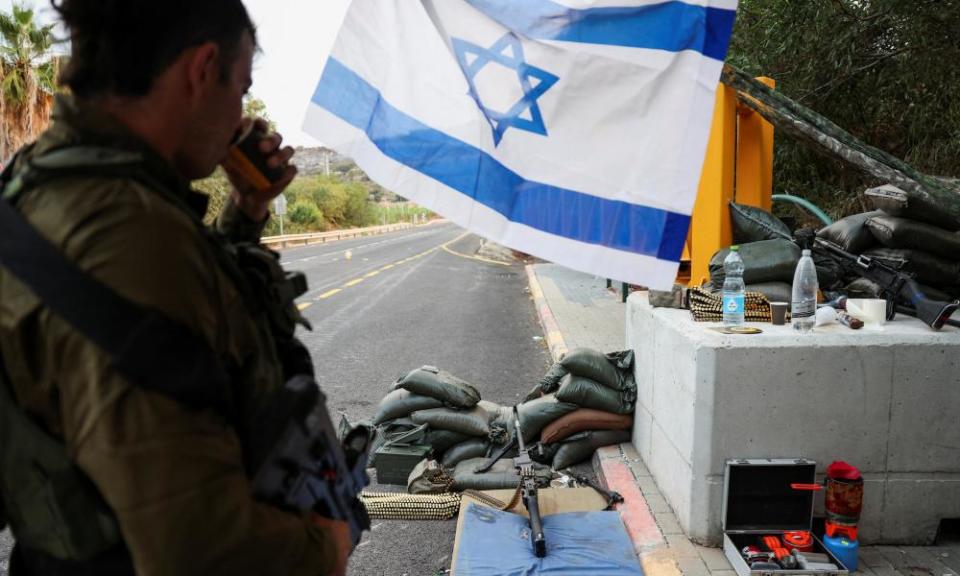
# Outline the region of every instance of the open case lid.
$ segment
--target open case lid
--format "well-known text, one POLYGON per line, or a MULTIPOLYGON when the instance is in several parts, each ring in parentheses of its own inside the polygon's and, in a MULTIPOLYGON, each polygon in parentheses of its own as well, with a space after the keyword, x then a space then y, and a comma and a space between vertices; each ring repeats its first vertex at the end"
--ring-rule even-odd
POLYGON ((738 532, 811 530, 815 491, 793 489, 790 484, 814 484, 816 476, 816 463, 805 459, 752 459, 748 460, 731 460, 726 463, 724 486, 724 496, 722 517, 725 531, 738 532))

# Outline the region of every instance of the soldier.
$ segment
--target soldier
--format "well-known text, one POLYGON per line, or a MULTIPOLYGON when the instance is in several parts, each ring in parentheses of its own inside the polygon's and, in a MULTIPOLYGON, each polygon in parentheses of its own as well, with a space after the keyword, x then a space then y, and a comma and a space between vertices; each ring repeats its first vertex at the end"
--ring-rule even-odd
MULTIPOLYGON (((189 181, 208 176, 225 157, 231 139, 241 125, 242 98, 250 86, 252 61, 256 48, 255 29, 241 0, 62 0, 53 4, 71 35, 72 56, 60 79, 71 94, 57 99, 52 127, 12 162, 3 196, 48 240, 83 271, 128 300, 185 325, 203 339, 231 371, 231 413, 191 409, 165 395, 139 387, 118 374, 107 355, 0 266, 0 365, 13 400, 0 413, 0 517, 5 509, 18 541, 10 563, 13 576, 70 574, 205 575, 298 575, 343 574, 351 546, 347 525, 311 515, 297 515, 262 504, 252 497, 244 460, 243 424, 260 397, 284 384, 285 369, 262 308, 250 299, 229 262, 234 243, 258 243, 271 201, 291 182, 297 170, 288 163, 294 151, 273 134, 260 145, 272 168, 285 168, 285 177, 264 193, 229 172, 234 190, 213 231, 203 229, 207 198, 190 190, 189 181), (30 437, 11 415, 24 414, 63 447, 78 481, 63 494, 47 494, 49 507, 26 505, 16 499, 65 470, 10 470, 1 448, 30 437), (37 531, 39 526, 54 526, 56 534, 37 531)), ((176 362, 158 350, 155 362, 176 362)))

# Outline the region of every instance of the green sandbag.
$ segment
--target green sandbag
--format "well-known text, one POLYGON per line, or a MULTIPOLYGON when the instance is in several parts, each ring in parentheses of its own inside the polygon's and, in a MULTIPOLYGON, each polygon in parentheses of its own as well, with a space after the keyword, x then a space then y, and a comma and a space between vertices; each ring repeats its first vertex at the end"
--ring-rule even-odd
MULTIPOLYGON (((787 240, 769 240, 741 245, 739 251, 744 264, 744 281, 747 285, 772 282, 782 282, 791 283, 801 256, 801 250, 794 242, 787 240)), ((815 252, 814 258, 817 268, 818 280, 821 288, 832 287, 838 283, 843 270, 833 259, 815 252)), ((709 265, 711 284, 718 290, 722 289, 725 279, 724 261, 729 254, 729 248, 716 252, 709 265)))
POLYGON ((481 400, 477 405, 478 407, 482 409, 487 413, 489 418, 488 421, 491 422, 498 416, 501 406, 497 403, 485 400, 481 400))
POLYGON ((573 435, 561 443, 553 459, 553 469, 559 471, 589 459, 598 448, 627 442, 631 441, 631 431, 590 431, 573 435))
POLYGON ((769 282, 765 283, 746 285, 746 292, 756 292, 762 294, 771 302, 783 302, 790 303, 792 300, 792 288, 791 284, 783 282, 769 282))
MULTIPOLYGON (((792 282, 794 273, 801 256, 801 250, 797 245, 788 240, 769 240, 741 245, 739 249, 741 258, 744 263, 744 283, 753 284, 765 282, 792 282)), ((719 289, 723 286, 725 279, 724 261, 729 254, 730 249, 723 249, 716 253, 709 264, 710 278, 713 285, 719 289)))
POLYGON ((729 204, 735 244, 742 244, 766 240, 789 238, 792 237, 791 231, 787 225, 774 215, 760 208, 730 202, 729 204))
MULTIPOLYGON (((454 483, 452 487, 456 492, 470 489, 481 490, 514 489, 519 485, 520 479, 514 467, 512 459, 501 460, 494 464, 490 471, 477 475, 476 470, 482 468, 489 460, 485 458, 475 458, 460 462, 455 468, 453 474, 454 483)), ((553 476, 549 468, 538 464, 534 464, 534 472, 537 483, 541 486, 548 485, 553 476)))
POLYGON ((876 216, 867 221, 867 226, 880 243, 889 248, 902 248, 919 250, 951 260, 960 260, 960 234, 948 231, 926 223, 890 216, 876 216))
POLYGON ((476 405, 473 409, 460 411, 447 408, 436 408, 414 412, 409 416, 416 424, 428 424, 431 429, 448 430, 476 437, 486 437, 490 434, 489 415, 481 408, 476 405))
POLYGON ((515 434, 515 420, 512 406, 501 406, 498 412, 492 419, 490 423, 491 429, 490 439, 493 444, 500 446, 507 444, 512 440, 515 434))
POLYGON ((877 240, 866 225, 871 218, 884 215, 879 211, 852 215, 837 221, 833 224, 818 231, 817 236, 839 246, 846 251, 858 255, 865 251, 877 246, 877 240))
POLYGON ((874 208, 890 215, 931 224, 937 227, 952 231, 960 230, 960 195, 955 185, 940 181, 944 186, 937 186, 938 190, 924 189, 920 187, 911 188, 907 185, 904 189, 890 184, 867 190, 864 194, 866 202, 874 208))
POLYGON ((612 389, 620 389, 623 383, 623 378, 616 368, 603 353, 596 350, 585 348, 578 348, 569 352, 561 359, 560 364, 572 375, 591 379, 612 389))
POLYGON ((445 469, 451 469, 464 460, 475 458, 482 458, 487 456, 489 451, 490 445, 489 441, 477 438, 469 440, 451 447, 446 450, 442 459, 442 464, 445 469))
POLYGON ((472 437, 461 433, 447 430, 437 430, 430 429, 426 433, 422 444, 430 445, 433 450, 434 457, 439 460, 445 452, 451 447, 469 440, 473 439, 472 437))
POLYGON ((624 394, 619 391, 606 387, 590 379, 576 376, 569 374, 563 381, 559 390, 556 395, 557 400, 574 404, 580 407, 593 409, 616 414, 626 414, 634 412, 634 398, 629 400, 624 398, 624 394))
POLYGON ((415 394, 403 389, 396 389, 386 395, 381 401, 373 421, 374 426, 387 421, 408 416, 416 411, 442 407, 443 402, 432 397, 415 394))
POLYGON ((937 288, 948 288, 960 285, 960 262, 947 260, 923 251, 908 249, 879 248, 868 251, 864 255, 877 259, 895 268, 914 274, 919 282, 925 283, 937 288))
POLYGON ((394 385, 394 389, 405 389, 411 392, 440 400, 447 406, 459 409, 468 409, 474 407, 480 400, 480 394, 473 386, 449 373, 432 366, 425 366, 411 372, 394 385))
POLYGON ((560 417, 579 408, 579 406, 571 403, 558 401, 555 395, 551 394, 535 400, 521 404, 517 408, 525 442, 529 442, 538 437, 545 426, 560 417))
POLYGON ((529 448, 529 455, 533 461, 544 465, 551 466, 554 458, 562 443, 558 443, 548 444, 538 443, 529 448))

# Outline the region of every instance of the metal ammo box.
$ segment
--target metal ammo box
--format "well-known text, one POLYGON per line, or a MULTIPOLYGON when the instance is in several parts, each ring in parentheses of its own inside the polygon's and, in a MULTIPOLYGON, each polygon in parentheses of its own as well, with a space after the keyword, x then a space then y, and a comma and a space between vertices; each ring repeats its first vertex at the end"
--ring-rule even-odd
POLYGON ((375 466, 377 474, 377 483, 384 484, 407 485, 408 478, 414 467, 430 453, 432 447, 428 445, 412 445, 397 444, 384 446, 376 450, 376 459, 375 466))
POLYGON ((827 555, 838 570, 797 569, 751 570, 741 554, 743 548, 750 545, 757 546, 762 535, 782 536, 785 531, 811 531, 812 526, 815 491, 792 489, 793 484, 816 484, 816 463, 806 459, 745 459, 726 461, 722 517, 724 534, 723 541, 724 553, 739 576, 849 576, 849 571, 823 544, 819 538, 813 536, 814 552, 827 555))

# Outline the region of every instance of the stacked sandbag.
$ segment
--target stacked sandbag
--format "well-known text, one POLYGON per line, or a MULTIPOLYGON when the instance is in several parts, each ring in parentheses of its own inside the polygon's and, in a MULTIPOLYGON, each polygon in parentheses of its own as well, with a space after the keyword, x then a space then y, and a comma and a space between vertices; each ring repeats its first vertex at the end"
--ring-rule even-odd
POLYGON ((459 450, 460 457, 473 457, 479 453, 478 444, 489 444, 489 438, 493 432, 490 423, 492 416, 481 403, 480 394, 472 385, 449 373, 430 366, 424 366, 409 373, 397 381, 379 404, 373 423, 378 428, 371 453, 371 465, 375 462, 375 450, 385 444, 418 444, 431 446, 435 458, 441 459, 450 448, 469 443, 471 447, 459 450))
POLYGON ((637 389, 633 374, 634 353, 630 351, 607 354, 591 349, 581 348, 570 351, 554 366, 528 396, 529 400, 524 402, 517 407, 524 440, 531 445, 531 457, 536 461, 551 464, 554 469, 559 470, 590 458, 597 447, 629 441, 637 395, 637 389))
MULTIPOLYGON (((928 206, 910 202, 910 195, 894 186, 888 185, 865 191, 866 202, 874 211, 849 216, 819 231, 817 236, 835 244, 851 254, 867 256, 912 275, 922 287, 927 296, 939 299, 953 299, 960 294, 960 224, 947 211, 933 210, 928 206)), ((853 297, 880 297, 882 288, 852 273, 845 275, 843 292, 853 297)))

